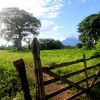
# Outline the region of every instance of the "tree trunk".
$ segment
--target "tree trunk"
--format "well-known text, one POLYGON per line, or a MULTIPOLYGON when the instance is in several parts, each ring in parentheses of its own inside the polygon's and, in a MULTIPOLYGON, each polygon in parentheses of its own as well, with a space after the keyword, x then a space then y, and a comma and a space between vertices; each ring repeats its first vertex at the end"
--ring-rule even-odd
POLYGON ((18 44, 17 48, 18 50, 22 50, 22 44, 21 43, 22 37, 20 33, 18 39, 18 44))

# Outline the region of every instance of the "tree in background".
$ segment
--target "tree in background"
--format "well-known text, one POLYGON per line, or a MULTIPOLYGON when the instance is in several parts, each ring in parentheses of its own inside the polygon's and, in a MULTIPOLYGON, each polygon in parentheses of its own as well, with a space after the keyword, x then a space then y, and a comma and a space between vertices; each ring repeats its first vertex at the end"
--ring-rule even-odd
POLYGON ((75 47, 76 48, 78 49, 83 47, 84 45, 81 43, 77 43, 75 47))
POLYGON ((21 44, 22 38, 29 35, 29 34, 38 35, 39 33, 39 29, 41 26, 41 22, 35 17, 30 13, 27 12, 23 10, 21 10, 17 8, 4 8, 0 13, 0 20, 1 30, 0 35, 4 37, 5 39, 9 41, 12 40, 14 39, 12 38, 16 39, 17 43, 17 49, 20 50, 22 49, 22 45, 21 44))
POLYGON ((29 51, 31 48, 31 44, 33 40, 33 38, 27 37, 28 38, 24 38, 24 40, 28 46, 29 51))
POLYGON ((13 46, 16 47, 17 47, 18 43, 18 39, 16 38, 14 38, 13 41, 13 46))
POLYGON ((80 33, 79 37, 78 37, 81 42, 82 40, 82 43, 86 44, 90 47, 91 46, 95 43, 96 43, 100 36, 100 12, 97 14, 92 14, 84 19, 83 22, 82 20, 80 24, 79 22, 78 29, 79 34, 80 33))
POLYGON ((41 50, 49 50, 56 49, 60 49, 64 47, 62 43, 58 40, 54 40, 54 39, 49 38, 47 39, 39 39, 39 46, 41 50))

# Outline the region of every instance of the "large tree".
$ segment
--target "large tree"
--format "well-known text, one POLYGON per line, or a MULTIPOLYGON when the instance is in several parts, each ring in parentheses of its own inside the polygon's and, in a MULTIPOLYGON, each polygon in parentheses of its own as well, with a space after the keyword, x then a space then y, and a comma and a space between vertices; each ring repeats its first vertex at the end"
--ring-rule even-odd
POLYGON ((12 7, 14 8, 4 8, 0 13, 0 20, 1 30, 0 35, 2 36, 7 40, 17 39, 18 43, 17 47, 19 51, 21 48, 22 50, 21 42, 23 37, 29 35, 29 34, 38 35, 39 33, 39 29, 41 26, 41 22, 35 17, 30 13, 27 12, 23 10, 18 9, 20 8, 16 8, 12 7))
POLYGON ((80 39, 83 43, 88 44, 93 44, 97 42, 97 41, 100 37, 100 12, 97 14, 92 14, 84 19, 85 20, 81 21, 82 22, 78 24, 78 31, 80 34, 78 38, 79 38, 79 41, 80 39))

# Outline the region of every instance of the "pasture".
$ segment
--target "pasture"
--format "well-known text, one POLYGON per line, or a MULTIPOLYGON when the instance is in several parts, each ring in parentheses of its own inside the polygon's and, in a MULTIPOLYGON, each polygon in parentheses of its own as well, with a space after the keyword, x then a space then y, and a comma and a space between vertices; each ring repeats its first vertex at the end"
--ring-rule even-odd
MULTIPOLYGON (((33 59, 31 51, 19 51, 13 52, 5 50, 0 50, 0 74, 3 73, 0 81, 0 88, 2 91, 0 92, 0 96, 1 94, 4 95, 0 97, 0 98, 1 100, 5 100, 6 99, 1 99, 2 98, 6 98, 8 100, 9 96, 9 90, 11 89, 10 86, 8 85, 9 87, 6 88, 7 82, 10 84, 12 84, 10 83, 19 79, 15 77, 19 77, 17 75, 17 73, 13 64, 13 61, 17 60, 21 58, 25 61, 25 65, 30 66, 33 70, 33 59), (6 90, 6 95, 3 94, 3 92, 4 94, 6 90), (9 77, 10 77, 8 81, 7 78, 9 77), (8 73, 6 77, 6 72, 8 73), (4 86, 2 86, 2 85, 3 82, 3 85, 6 85, 4 86), (12 72, 13 74, 10 73, 12 72)), ((91 56, 95 53, 95 50, 90 50, 74 49, 61 49, 59 50, 46 50, 40 51, 40 56, 42 64, 43 67, 52 65, 56 64, 60 64, 60 63, 73 61, 78 59, 83 58, 83 54, 85 54, 87 58, 91 56)), ((76 65, 77 64, 70 66, 72 67, 66 68, 66 67, 54 70, 55 73, 62 75, 69 72, 77 70, 83 68, 83 64, 81 63, 76 65)), ((16 87, 17 91, 13 90, 13 91, 15 94, 10 93, 11 97, 11 98, 15 98, 18 97, 17 98, 21 96, 22 94, 21 89, 17 89, 19 87, 16 87), (17 95, 16 94, 17 92, 17 95)), ((35 81, 34 83, 34 79, 33 81, 32 78, 28 76, 29 82, 30 87, 34 87, 35 81)), ((88 65, 92 65, 96 63, 97 62, 99 62, 99 59, 95 59, 93 60, 89 62, 88 61, 88 65)), ((77 81, 77 79, 81 79, 83 77, 81 74, 80 76, 72 77, 71 81, 77 81)), ((34 88, 32 91, 31 89, 31 95, 35 93, 34 90, 35 92, 34 88)), ((90 71, 92 72, 87 73, 89 74, 92 73, 96 70, 95 69, 90 71)), ((15 84, 19 85, 20 84, 19 81, 15 84)))

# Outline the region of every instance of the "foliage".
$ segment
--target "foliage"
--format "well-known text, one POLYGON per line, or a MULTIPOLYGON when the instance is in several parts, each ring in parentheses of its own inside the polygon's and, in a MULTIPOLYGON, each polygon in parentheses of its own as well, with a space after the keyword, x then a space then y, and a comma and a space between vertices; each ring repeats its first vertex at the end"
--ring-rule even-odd
POLYGON ((65 46, 64 44, 64 49, 74 49, 74 47, 69 45, 65 46))
POLYGON ((99 84, 94 87, 93 88, 90 92, 89 95, 92 99, 93 100, 97 99, 98 100, 100 99, 100 84, 99 84))
MULTIPOLYGON (((13 65, 13 61, 14 61, 20 58, 26 59, 25 62, 27 65, 31 65, 32 67, 33 63, 32 62, 31 52, 22 52, 22 51, 20 52, 16 51, 18 52, 13 52, 9 51, 11 52, 4 50, 0 50, 0 100, 13 100, 13 98, 18 98, 17 100, 20 100, 23 96, 21 92, 21 87, 18 74, 15 70, 14 66, 13 65), (18 97, 16 96, 19 96, 19 99, 18 97), (28 61, 30 61, 31 59, 31 62, 28 61)), ((32 97, 34 98, 35 92, 34 93, 35 89, 35 82, 33 78, 29 76, 28 75, 28 80, 31 92, 32 97)))
POLYGON ((33 38, 27 37, 28 38, 24 38, 24 41, 27 43, 29 51, 31 49, 31 45, 33 38))
POLYGON ((1 45, 0 48, 0 50, 6 50, 7 49, 6 45, 1 45))
POLYGON ((79 44, 76 44, 75 48, 82 48, 84 45, 81 43, 77 43, 79 44))
POLYGON ((82 21, 78 24, 78 31, 80 34, 78 38, 80 38, 78 39, 82 41, 82 43, 88 44, 88 46, 92 46, 95 42, 96 43, 100 36, 99 32, 100 34, 100 26, 99 28, 100 24, 100 12, 97 14, 92 14, 89 16, 88 16, 82 21))
POLYGON ((93 49, 94 49, 93 55, 95 55, 100 54, 100 39, 98 39, 98 40, 93 49))
POLYGON ((16 39, 13 39, 13 46, 16 47, 17 47, 18 43, 18 39, 14 38, 16 39))
POLYGON ((17 43, 17 47, 20 51, 21 47, 21 42, 22 38, 26 36, 31 33, 31 34, 36 35, 40 34, 39 33, 39 29, 41 25, 40 21, 30 13, 27 12, 23 10, 17 9, 19 8, 4 8, 0 13, 0 25, 2 26, 1 29, 0 35, 2 36, 7 40, 11 40, 16 39, 17 43))
POLYGON ((14 74, 14 70, 10 70, 4 69, 1 67, 0 68, 0 100, 3 99, 1 100, 5 99, 4 100, 8 99, 6 100, 11 100, 16 94, 18 91, 21 91, 20 84, 20 80, 19 82, 18 76, 16 72, 14 74))
POLYGON ((74 49, 74 47, 69 45, 65 46, 64 45, 64 49, 74 49))
POLYGON ((54 40, 54 39, 49 38, 47 39, 39 39, 39 44, 40 50, 49 50, 56 49, 60 49, 64 47, 62 43, 58 40, 54 40))
POLYGON ((100 52, 100 39, 99 39, 95 46, 96 51, 99 52, 100 52))

